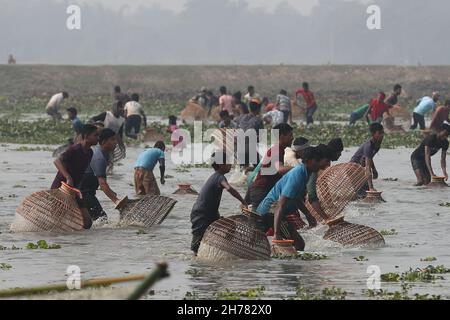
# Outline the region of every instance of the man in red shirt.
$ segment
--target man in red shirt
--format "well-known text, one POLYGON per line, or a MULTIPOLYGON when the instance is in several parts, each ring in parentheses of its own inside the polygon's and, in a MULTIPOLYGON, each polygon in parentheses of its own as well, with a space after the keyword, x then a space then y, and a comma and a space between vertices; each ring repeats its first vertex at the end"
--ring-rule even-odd
POLYGON ((379 98, 377 99, 373 99, 370 103, 369 108, 366 113, 366 115, 370 115, 369 119, 371 124, 372 123, 376 122, 381 123, 383 119, 383 115, 386 111, 387 112, 389 113, 389 109, 393 106, 389 106, 391 105, 385 103, 386 95, 383 91, 379 93, 379 98))
POLYGON ((274 127, 273 130, 279 130, 279 141, 268 150, 262 162, 261 168, 255 180, 249 189, 249 194, 252 206, 255 211, 261 202, 284 174, 293 168, 284 166, 284 159, 285 149, 291 146, 293 139, 293 129, 290 125, 282 123, 274 127), (269 175, 268 170, 271 168, 276 171, 269 175))
POLYGON ((296 92, 296 96, 297 102, 299 99, 299 95, 302 95, 306 103, 306 114, 307 126, 314 123, 313 116, 314 114, 317 110, 317 106, 315 98, 313 92, 309 90, 309 85, 306 81, 302 84, 302 88, 297 90, 296 92))
POLYGON ((431 130, 435 131, 439 131, 439 130, 442 126, 442 125, 445 121, 450 122, 449 116, 450 106, 450 100, 446 100, 445 105, 437 108, 437 109, 433 115, 432 121, 430 127, 431 130))

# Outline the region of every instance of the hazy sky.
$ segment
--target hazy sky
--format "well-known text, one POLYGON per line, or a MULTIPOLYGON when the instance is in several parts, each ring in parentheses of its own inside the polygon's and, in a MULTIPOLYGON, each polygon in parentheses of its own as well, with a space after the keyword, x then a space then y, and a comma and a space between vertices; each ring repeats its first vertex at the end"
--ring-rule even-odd
POLYGON ((22 0, 18 1, 0 0, 0 63, 5 62, 9 53, 13 53, 19 63, 84 64, 326 64, 362 64, 433 65, 450 64, 450 42, 446 40, 450 29, 450 20, 446 16, 450 9, 450 0, 372 0, 156 0, 22 0), (81 30, 68 30, 66 26, 68 4, 81 4, 81 30), (381 8, 381 30, 368 30, 367 25, 367 8, 373 2, 381 8))

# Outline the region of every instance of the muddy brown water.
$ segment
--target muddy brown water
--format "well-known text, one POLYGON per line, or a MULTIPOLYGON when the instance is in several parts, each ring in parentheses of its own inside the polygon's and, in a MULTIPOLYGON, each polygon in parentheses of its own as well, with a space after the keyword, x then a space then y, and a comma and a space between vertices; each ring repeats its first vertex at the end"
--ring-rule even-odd
MULTIPOLYGON (((320 239, 325 231, 324 227, 304 232, 308 251, 326 254, 329 259, 318 261, 239 261, 224 265, 209 265, 193 259, 190 250, 190 225, 189 216, 195 197, 173 195, 178 183, 189 182, 198 191, 211 173, 212 169, 193 169, 189 172, 180 173, 175 171, 176 166, 169 160, 166 174, 172 176, 161 189, 163 195, 172 196, 179 201, 172 212, 162 225, 150 229, 147 234, 137 235, 137 228, 121 228, 117 227, 118 213, 102 193, 99 198, 110 216, 110 221, 103 225, 97 224, 89 231, 65 235, 45 234, 14 234, 9 232, 9 226, 14 218, 16 208, 24 197, 32 192, 49 188, 55 173, 50 152, 26 152, 10 151, 18 147, 13 145, 1 145, 0 150, 0 245, 7 247, 25 247, 27 243, 44 239, 50 243, 58 243, 63 247, 58 250, 0 250, 0 263, 10 264, 13 268, 7 271, 0 270, 0 289, 66 282, 66 270, 69 265, 78 265, 81 269, 83 279, 120 276, 148 272, 158 261, 168 261, 171 276, 154 286, 155 294, 149 299, 183 299, 187 292, 196 292, 199 297, 208 298, 223 290, 242 291, 264 285, 266 298, 284 298, 294 296, 299 282, 314 293, 318 293, 325 287, 337 286, 349 292, 348 298, 364 298, 362 290, 367 289, 368 267, 372 265, 379 266, 382 273, 402 271, 431 264, 450 266, 450 254, 448 247, 450 240, 450 208, 438 206, 443 202, 449 202, 449 189, 432 189, 411 187, 415 181, 409 160, 411 150, 402 148, 394 150, 381 150, 375 160, 381 178, 376 183, 376 188, 384 191, 383 196, 387 202, 376 206, 351 205, 346 211, 347 221, 368 225, 378 230, 395 229, 398 235, 386 236, 386 247, 371 249, 354 248, 348 249, 320 239), (438 258, 433 262, 421 262, 420 259, 431 256, 438 258), (370 261, 358 262, 353 258, 364 255, 370 261), (382 181, 383 178, 398 178, 395 182, 382 181)), ((132 172, 133 164, 142 148, 128 148, 128 156, 109 179, 113 189, 120 195, 133 195, 132 172)), ((439 280, 435 283, 415 283, 412 292, 438 294, 450 298, 450 275, 443 275, 447 280, 439 280)), ((234 214, 239 211, 239 204, 225 191, 220 211, 225 216, 234 214)), ((348 161, 355 149, 345 150, 341 161, 348 161)), ((399 286, 382 283, 382 289, 399 290, 399 286)), ((438 159, 434 159, 435 168, 439 168, 438 159)))

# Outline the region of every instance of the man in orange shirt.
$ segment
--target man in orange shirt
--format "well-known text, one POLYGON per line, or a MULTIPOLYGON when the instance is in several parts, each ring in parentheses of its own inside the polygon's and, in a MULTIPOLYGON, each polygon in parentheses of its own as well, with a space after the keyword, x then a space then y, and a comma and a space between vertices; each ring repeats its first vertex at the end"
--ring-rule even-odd
POLYGON ((297 90, 296 94, 296 98, 298 102, 299 95, 302 95, 306 103, 306 114, 307 126, 314 123, 313 115, 317 110, 317 106, 315 98, 313 92, 309 90, 309 84, 306 82, 304 82, 301 89, 297 90))

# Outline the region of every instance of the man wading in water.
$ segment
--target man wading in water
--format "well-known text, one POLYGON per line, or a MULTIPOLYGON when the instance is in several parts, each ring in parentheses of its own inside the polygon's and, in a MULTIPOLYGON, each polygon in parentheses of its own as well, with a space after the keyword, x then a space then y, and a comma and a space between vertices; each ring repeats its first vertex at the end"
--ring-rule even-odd
POLYGON ((81 182, 80 187, 85 205, 86 206, 91 217, 94 221, 100 218, 106 219, 107 216, 96 196, 96 192, 99 187, 112 202, 118 205, 119 199, 116 193, 112 190, 107 182, 106 177, 109 155, 116 148, 117 142, 116 133, 112 130, 107 128, 100 131, 99 138, 99 146, 93 147, 93 155, 90 164, 85 173, 81 182))

